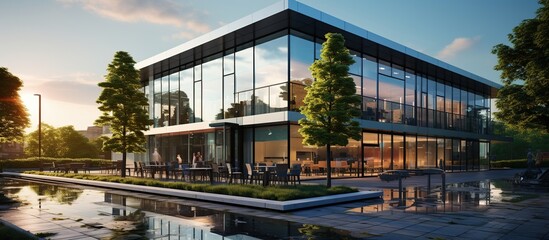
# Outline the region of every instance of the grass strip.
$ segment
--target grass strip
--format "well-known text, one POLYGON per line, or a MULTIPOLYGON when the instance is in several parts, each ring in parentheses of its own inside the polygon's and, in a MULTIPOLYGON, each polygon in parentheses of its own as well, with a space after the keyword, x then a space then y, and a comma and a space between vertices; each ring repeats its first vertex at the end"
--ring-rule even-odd
POLYGON ((357 189, 344 186, 334 186, 330 188, 320 185, 296 185, 274 186, 247 185, 237 184, 214 184, 214 185, 199 183, 175 182, 152 179, 129 177, 123 178, 119 176, 105 175, 98 175, 71 173, 57 173, 33 171, 28 171, 24 173, 31 174, 71 178, 98 181, 120 183, 136 185, 149 186, 200 192, 221 194, 228 195, 271 200, 284 201, 340 194, 358 192, 357 189))

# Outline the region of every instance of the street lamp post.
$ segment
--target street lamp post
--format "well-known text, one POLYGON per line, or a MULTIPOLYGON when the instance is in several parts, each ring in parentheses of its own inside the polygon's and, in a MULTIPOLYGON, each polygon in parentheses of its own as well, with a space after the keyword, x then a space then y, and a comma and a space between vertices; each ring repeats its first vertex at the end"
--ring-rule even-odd
POLYGON ((38 132, 38 158, 40 166, 40 171, 44 170, 43 169, 42 167, 41 156, 41 149, 42 145, 41 142, 42 138, 41 129, 41 94, 34 94, 34 96, 38 96, 39 104, 39 115, 38 132))

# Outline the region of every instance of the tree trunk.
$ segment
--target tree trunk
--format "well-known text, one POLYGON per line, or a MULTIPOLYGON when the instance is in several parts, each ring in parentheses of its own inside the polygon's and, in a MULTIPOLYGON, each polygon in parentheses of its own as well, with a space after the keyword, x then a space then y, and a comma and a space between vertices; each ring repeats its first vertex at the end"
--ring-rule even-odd
POLYGON ((331 145, 329 144, 327 144, 327 178, 327 185, 326 183, 327 188, 330 188, 331 186, 331 152, 331 145))
POLYGON ((126 132, 126 126, 123 126, 123 130, 122 134, 123 134, 122 140, 123 148, 122 156, 121 171, 121 176, 123 179, 126 175, 126 162, 127 155, 126 132))

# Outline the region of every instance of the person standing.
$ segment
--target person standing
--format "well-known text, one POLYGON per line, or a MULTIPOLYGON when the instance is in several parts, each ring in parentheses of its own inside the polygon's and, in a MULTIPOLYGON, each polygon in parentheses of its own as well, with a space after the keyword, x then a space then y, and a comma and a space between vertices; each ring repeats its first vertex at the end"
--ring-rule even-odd
POLYGON ((182 159, 180 155, 181 154, 177 154, 177 157, 176 158, 179 165, 182 165, 183 163, 182 159))
POLYGON ((539 173, 543 172, 541 171, 541 167, 543 159, 543 154, 538 148, 536 155, 535 166, 538 170, 539 173))
POLYGON ((162 158, 160 154, 158 152, 157 148, 155 148, 153 153, 152 156, 152 161, 156 163, 160 163, 162 162, 162 158))
POLYGON ((535 162, 534 161, 534 155, 531 150, 532 149, 529 149, 527 155, 527 164, 528 170, 531 170, 534 166, 535 162))

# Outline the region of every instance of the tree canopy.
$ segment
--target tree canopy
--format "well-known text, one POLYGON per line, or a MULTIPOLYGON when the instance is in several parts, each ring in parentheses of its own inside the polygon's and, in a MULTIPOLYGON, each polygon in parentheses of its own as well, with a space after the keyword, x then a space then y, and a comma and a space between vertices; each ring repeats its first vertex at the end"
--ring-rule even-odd
POLYGON ((127 52, 119 51, 115 53, 113 61, 108 66, 105 81, 98 84, 103 89, 96 102, 101 105, 98 107, 102 114, 95 123, 100 126, 109 126, 113 135, 105 141, 103 145, 103 149, 122 153, 122 167, 121 176, 125 177, 126 156, 128 152, 144 152, 145 137, 143 131, 147 130, 152 123, 147 113, 148 101, 143 92, 139 77, 139 72, 134 68, 135 62, 127 52))
POLYGON ((24 135, 25 128, 29 126, 30 123, 27 111, 21 100, 18 92, 19 92, 23 84, 21 80, 16 76, 12 75, 7 68, 0 67, 0 143, 6 142, 21 141, 24 135))
POLYGON ((504 123, 525 129, 537 129, 549 133, 549 12, 549 0, 539 0, 541 5, 537 12, 536 18, 530 19, 526 19, 513 29, 513 33, 508 35, 509 40, 513 46, 509 46, 502 44, 495 45, 492 51, 498 58, 498 62, 494 69, 501 71, 501 77, 504 84, 503 88, 499 90, 496 105, 499 111, 495 113, 496 118, 504 123))
MULTIPOLYGON (((84 136, 75 130, 73 126, 67 126, 56 128, 50 125, 43 123, 42 126, 42 156, 46 157, 69 158, 97 158, 99 155, 99 149, 84 136)), ((30 157, 33 156, 38 156, 39 147, 38 144, 38 130, 37 130, 27 135, 25 139, 26 144, 25 149, 25 154, 30 157)))
POLYGON ((304 104, 300 109, 305 118, 300 119, 299 123, 302 127, 298 130, 303 137, 303 143, 308 145, 323 146, 327 146, 327 187, 331 187, 331 167, 330 162, 331 158, 330 145, 347 146, 349 137, 358 141, 361 137, 361 130, 358 123, 352 119, 360 116, 360 109, 361 99, 356 93, 356 86, 353 80, 348 74, 349 68, 354 62, 348 50, 345 46, 345 41, 343 35, 336 33, 329 33, 325 35, 327 41, 322 45, 321 58, 313 63, 310 67, 310 69, 315 80, 311 85, 306 87, 307 94, 303 100, 304 104))

